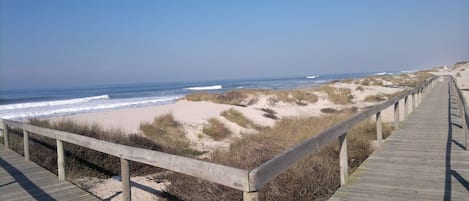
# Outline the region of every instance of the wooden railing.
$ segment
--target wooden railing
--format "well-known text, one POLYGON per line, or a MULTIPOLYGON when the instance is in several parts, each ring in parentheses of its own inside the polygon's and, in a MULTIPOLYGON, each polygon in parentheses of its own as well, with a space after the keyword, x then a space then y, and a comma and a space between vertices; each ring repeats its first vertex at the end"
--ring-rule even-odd
POLYGON ((131 200, 129 165, 128 161, 134 161, 196 177, 242 191, 244 200, 259 200, 258 191, 266 184, 300 160, 317 151, 334 140, 339 139, 340 156, 340 182, 342 186, 348 181, 347 130, 372 116, 376 115, 377 140, 380 145, 383 141, 381 119, 381 111, 394 104, 394 128, 399 128, 399 102, 403 99, 405 118, 408 114, 408 97, 412 95, 412 112, 419 105, 425 93, 435 85, 436 76, 419 83, 415 88, 403 92, 387 101, 367 109, 287 150, 256 168, 250 171, 184 157, 151 150, 143 149, 109 142, 72 133, 34 126, 27 123, 3 119, 2 126, 5 147, 9 148, 9 128, 15 128, 23 130, 25 160, 29 160, 29 134, 32 133, 57 140, 57 152, 58 180, 65 181, 64 146, 63 141, 121 158, 121 175, 124 200, 131 200))
POLYGON ((468 129, 469 121, 468 123, 469 115, 467 111, 467 106, 468 106, 465 98, 462 92, 458 86, 454 78, 452 77, 449 78, 452 80, 452 86, 454 86, 457 92, 458 98, 457 96, 458 102, 458 108, 460 112, 460 116, 462 120, 462 126, 465 138, 464 142, 465 144, 465 149, 467 152, 468 148, 469 140, 468 133, 468 129))

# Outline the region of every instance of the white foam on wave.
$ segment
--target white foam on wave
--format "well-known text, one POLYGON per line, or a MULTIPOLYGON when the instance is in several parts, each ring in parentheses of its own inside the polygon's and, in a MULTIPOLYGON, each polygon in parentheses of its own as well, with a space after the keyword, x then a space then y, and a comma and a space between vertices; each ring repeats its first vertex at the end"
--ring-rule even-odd
POLYGON ((310 76, 306 76, 306 79, 314 79, 319 78, 319 75, 314 75, 310 76))
POLYGON ((7 119, 15 119, 20 120, 35 117, 45 117, 60 116, 81 113, 90 112, 101 111, 120 108, 125 108, 142 106, 164 104, 170 103, 178 99, 182 98, 182 96, 168 96, 164 97, 135 98, 124 99, 104 100, 93 102, 86 102, 74 104, 42 107, 31 108, 27 108, 15 110, 0 111, 0 117, 7 119))
POLYGON ((389 73, 386 72, 380 72, 378 73, 374 74, 376 75, 385 75, 389 73))
POLYGON ((204 90, 218 90, 223 88, 222 85, 210 85, 212 86, 208 86, 192 87, 188 87, 183 89, 189 90, 193 90, 197 91, 204 90))
POLYGON ((320 84, 329 82, 333 80, 334 79, 325 79, 327 80, 322 80, 314 81, 314 83, 320 84))
POLYGON ((412 73, 418 71, 416 70, 404 70, 400 71, 400 73, 412 73))
POLYGON ((65 105, 73 104, 82 103, 98 100, 106 99, 110 99, 108 95, 102 95, 100 96, 96 96, 80 98, 63 100, 49 101, 34 102, 22 103, 4 105, 0 105, 0 110, 12 110, 29 108, 38 107, 54 106, 65 105))

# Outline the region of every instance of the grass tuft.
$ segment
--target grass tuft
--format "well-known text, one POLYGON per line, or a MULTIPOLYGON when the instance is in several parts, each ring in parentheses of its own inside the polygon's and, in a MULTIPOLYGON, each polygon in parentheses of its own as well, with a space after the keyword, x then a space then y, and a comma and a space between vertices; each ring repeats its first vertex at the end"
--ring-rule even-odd
POLYGON ((269 108, 261 108, 261 110, 265 112, 263 115, 264 117, 276 120, 280 119, 276 116, 277 112, 269 108))
POLYGON ((199 155, 204 153, 190 148, 190 144, 185 136, 184 131, 181 124, 175 120, 171 114, 166 114, 155 118, 153 122, 149 123, 142 123, 140 126, 140 130, 149 138, 160 145, 164 152, 177 154, 178 155, 199 155))
POLYGON ((214 118, 212 118, 208 120, 208 124, 204 125, 203 129, 203 133, 204 133, 209 136, 213 139, 219 141, 217 140, 222 140, 231 135, 231 131, 224 126, 223 123, 218 120, 214 118))
POLYGON ((320 87, 315 90, 320 91, 326 93, 331 101, 336 104, 340 104, 343 105, 347 104, 352 103, 353 95, 352 97, 351 90, 347 88, 336 88, 329 85, 324 85, 320 87))
POLYGON ((387 100, 387 99, 386 95, 382 94, 377 94, 373 95, 370 95, 365 97, 364 101, 371 102, 379 102, 387 100))
POLYGON ((222 116, 228 120, 231 121, 244 128, 257 128, 258 126, 254 124, 255 123, 245 117, 242 113, 232 108, 231 109, 224 111, 220 114, 222 116))
MULTIPOLYGON (((222 94, 206 93, 207 92, 188 94, 185 98, 190 101, 210 101, 216 103, 233 105, 246 107, 246 104, 243 104, 248 97, 247 94, 239 90, 235 90, 233 91, 229 91, 225 93, 222 94)), ((248 103, 254 104, 258 101, 254 100, 249 100, 248 103)))
POLYGON ((320 111, 323 113, 328 114, 332 114, 339 113, 339 110, 338 110, 331 108, 322 108, 320 111))

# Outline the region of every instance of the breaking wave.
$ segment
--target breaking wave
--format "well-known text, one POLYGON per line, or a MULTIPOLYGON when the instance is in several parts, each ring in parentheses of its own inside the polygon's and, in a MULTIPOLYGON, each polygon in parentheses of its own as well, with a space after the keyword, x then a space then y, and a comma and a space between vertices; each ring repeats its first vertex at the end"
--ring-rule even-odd
POLYGON ((212 86, 208 86, 192 87, 188 87, 183 89, 189 90, 193 90, 197 91, 204 90, 218 90, 223 88, 222 85, 210 85, 212 86))
POLYGON ((4 105, 0 105, 0 110, 11 110, 28 108, 39 107, 54 106, 65 105, 81 103, 89 102, 97 100, 108 99, 109 99, 109 95, 102 95, 100 96, 96 96, 80 98, 64 100, 46 101, 37 102, 21 103, 4 105))

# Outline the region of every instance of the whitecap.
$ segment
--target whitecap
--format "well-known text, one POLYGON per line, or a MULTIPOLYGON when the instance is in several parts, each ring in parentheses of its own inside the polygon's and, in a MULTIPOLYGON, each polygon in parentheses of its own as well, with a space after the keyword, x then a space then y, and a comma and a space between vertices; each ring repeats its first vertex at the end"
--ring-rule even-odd
POLYGON ((111 98, 107 95, 103 95, 99 96, 96 96, 80 98, 71 99, 63 100, 47 101, 35 102, 21 103, 4 105, 0 105, 0 110, 12 110, 28 108, 39 107, 53 106, 66 105, 72 104, 83 103, 98 100, 107 99, 111 98))
POLYGON ((213 85, 209 86, 205 86, 191 87, 189 87, 183 89, 189 90, 193 90, 197 91, 202 90, 218 90, 223 88, 222 85, 213 85))

